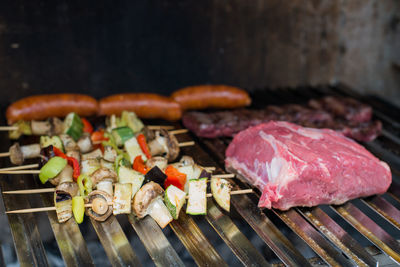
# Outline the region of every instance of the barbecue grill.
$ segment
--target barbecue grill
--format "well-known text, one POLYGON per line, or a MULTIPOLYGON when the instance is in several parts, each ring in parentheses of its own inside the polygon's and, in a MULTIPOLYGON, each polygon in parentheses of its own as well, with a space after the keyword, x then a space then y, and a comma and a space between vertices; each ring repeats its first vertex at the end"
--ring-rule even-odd
MULTIPOLYGON (((62 225, 58 223, 55 212, 51 211, 41 215, 31 214, 8 214, 8 220, 15 246, 15 250, 20 266, 32 265, 43 266, 49 265, 47 248, 50 244, 44 243, 37 220, 38 215, 47 218, 60 254, 66 266, 90 266, 95 264, 99 251, 88 245, 88 236, 91 231, 96 233, 98 240, 94 241, 103 248, 111 266, 134 266, 147 265, 150 258, 156 266, 181 266, 195 264, 202 266, 223 266, 241 263, 246 266, 286 265, 291 266, 329 265, 336 266, 390 266, 400 264, 400 246, 397 240, 400 236, 400 121, 396 116, 400 114, 400 110, 378 98, 361 96, 343 85, 327 87, 297 89, 263 90, 256 91, 253 98, 255 108, 270 104, 305 103, 308 99, 329 95, 351 96, 373 107, 375 117, 383 122, 383 134, 374 141, 362 144, 368 149, 391 166, 394 181, 385 195, 354 200, 339 206, 320 206, 312 208, 294 208, 285 212, 274 210, 261 210, 257 208, 258 192, 251 195, 232 195, 232 212, 228 213, 222 211, 212 199, 208 199, 208 212, 206 216, 191 216, 181 212, 178 220, 171 223, 164 231, 148 216, 140 221, 131 215, 110 216, 104 223, 97 222, 87 217, 83 225, 78 226, 73 218, 62 225)), ((182 153, 193 157, 195 161, 204 166, 217 166, 217 172, 223 172, 224 150, 230 142, 230 138, 208 139, 197 138, 189 133, 178 137, 183 141, 195 140, 196 146, 182 148, 182 153)), ((53 205, 53 195, 47 193, 39 196, 9 195, 2 195, 5 209, 10 210, 53 205)), ((31 188, 40 187, 36 180, 30 175, 3 176, 0 182, 2 190, 31 188)), ((10 144, 7 137, 3 134, 1 148, 5 152, 10 144)), ((246 188, 246 185, 235 179, 236 188, 246 188)), ((3 159, 1 163, 2 167, 9 165, 8 161, 3 159)), ((176 128, 183 127, 179 123, 175 123, 176 128)))

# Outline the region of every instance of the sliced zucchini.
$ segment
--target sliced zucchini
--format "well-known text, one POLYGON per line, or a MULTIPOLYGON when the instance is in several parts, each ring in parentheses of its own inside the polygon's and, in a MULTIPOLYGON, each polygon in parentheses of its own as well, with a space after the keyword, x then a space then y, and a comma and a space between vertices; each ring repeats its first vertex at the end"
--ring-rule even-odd
POLYGON ((187 206, 186 213, 193 215, 205 215, 207 212, 207 201, 206 196, 207 182, 207 178, 201 178, 203 179, 190 180, 189 183, 189 187, 188 202, 187 206))
POLYGON ((131 195, 132 199, 134 196, 141 187, 143 183, 144 179, 144 175, 130 168, 123 166, 118 167, 118 171, 119 183, 123 184, 128 183, 132 184, 132 197, 131 195))
POLYGON ((230 210, 230 199, 231 185, 226 179, 216 178, 211 178, 211 183, 210 181, 211 186, 211 190, 213 197, 216 201, 220 207, 229 212, 230 210))
POLYGON ((124 111, 123 111, 121 115, 121 121, 127 126, 131 128, 134 133, 138 133, 139 132, 143 129, 144 125, 134 112, 124 111))
POLYGON ((136 157, 136 156, 141 155, 143 160, 146 161, 147 159, 147 158, 143 152, 136 139, 136 137, 132 137, 132 138, 125 142, 124 146, 126 151, 127 151, 131 164, 133 164, 133 162, 136 157))
POLYGON ((113 207, 113 213, 114 215, 121 214, 130 214, 131 212, 131 206, 132 186, 128 183, 124 184, 120 183, 116 183, 115 186, 114 190, 113 207))
POLYGON ((21 120, 11 125, 18 127, 18 129, 9 131, 9 138, 12 139, 19 139, 21 135, 32 135, 32 131, 31 127, 30 122, 21 120))
POLYGON ((69 113, 65 119, 64 122, 64 133, 68 134, 70 136, 76 141, 78 141, 78 140, 81 136, 82 135, 84 126, 79 116, 75 113, 69 113))
POLYGON ((81 161, 81 174, 91 175, 93 173, 101 167, 100 162, 99 160, 95 158, 90 158, 92 159, 86 159, 81 161))
POLYGON ((130 127, 119 127, 112 130, 112 135, 114 138, 116 145, 120 147, 120 146, 124 145, 125 142, 135 136, 134 135, 134 134, 130 127))
POLYGON ((178 219, 180 211, 184 204, 186 200, 186 193, 177 187, 173 185, 169 185, 165 192, 164 201, 166 205, 172 216, 175 220, 178 219))
POLYGON ((63 152, 65 152, 63 143, 60 137, 58 136, 51 136, 53 137, 47 136, 41 136, 40 139, 40 144, 41 148, 43 148, 47 147, 51 145, 58 148, 59 149, 63 152))

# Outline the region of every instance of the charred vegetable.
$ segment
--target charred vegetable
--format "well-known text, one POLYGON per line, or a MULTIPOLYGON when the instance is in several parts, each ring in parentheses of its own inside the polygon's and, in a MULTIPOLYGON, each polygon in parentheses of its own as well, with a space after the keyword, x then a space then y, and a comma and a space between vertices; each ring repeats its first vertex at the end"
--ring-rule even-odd
POLYGON ((136 194, 134 198, 133 206, 132 207, 138 218, 142 218, 149 214, 158 224, 162 228, 163 228, 170 223, 173 219, 169 211, 165 205, 162 198, 164 190, 157 184, 153 182, 149 182, 142 187, 136 194))
POLYGON ((184 204, 186 200, 186 193, 178 188, 172 185, 170 185, 166 190, 164 199, 166 206, 174 219, 178 219, 180 211, 184 204))
POLYGON ((207 182, 207 178, 201 178, 203 179, 190 180, 189 183, 188 203, 187 206, 186 213, 193 215, 205 215, 207 211, 207 201, 206 196, 207 182))
POLYGON ((220 207, 229 212, 230 210, 230 200, 231 184, 226 179, 216 178, 212 178, 210 183, 211 185, 211 190, 213 197, 216 201, 220 207))

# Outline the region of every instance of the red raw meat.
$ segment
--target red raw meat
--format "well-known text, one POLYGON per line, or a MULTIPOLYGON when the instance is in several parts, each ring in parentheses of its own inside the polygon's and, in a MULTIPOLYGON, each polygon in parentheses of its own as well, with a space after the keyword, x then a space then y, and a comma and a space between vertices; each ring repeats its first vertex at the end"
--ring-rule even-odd
POLYGON ((391 183, 391 174, 389 166, 375 157, 363 147, 355 142, 332 130, 306 128, 290 123, 281 121, 275 122, 274 121, 249 128, 237 134, 227 149, 225 162, 227 170, 240 174, 248 182, 261 190, 262 194, 258 206, 283 210, 296 206, 313 206, 321 204, 341 204, 351 199, 385 193, 391 183))

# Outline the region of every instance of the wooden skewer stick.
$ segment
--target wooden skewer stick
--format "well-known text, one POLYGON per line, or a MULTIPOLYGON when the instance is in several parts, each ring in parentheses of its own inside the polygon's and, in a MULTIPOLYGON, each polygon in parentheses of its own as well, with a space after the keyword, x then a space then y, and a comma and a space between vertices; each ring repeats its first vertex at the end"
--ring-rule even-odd
MULTIPOLYGON (((11 214, 30 213, 38 212, 51 211, 56 210, 56 208, 54 207, 42 207, 40 208, 34 208, 15 210, 11 211, 7 211, 4 213, 11 214)), ((245 189, 243 190, 239 190, 231 191, 231 195, 245 194, 252 193, 253 193, 253 190, 251 189, 245 189)), ((83 206, 88 207, 92 207, 92 204, 86 204, 83 206)), ((205 196, 210 197, 212 197, 212 195, 213 194, 209 193, 205 196)), ((108 206, 113 205, 113 203, 112 202, 108 202, 108 206)))
POLYGON ((40 172, 40 170, 15 170, 13 171, 8 170, 4 171, 0 171, 0 174, 39 174, 40 172))
POLYGON ((21 170, 33 168, 38 168, 39 166, 39 164, 28 164, 30 165, 25 165, 12 167, 2 168, 1 167, 0 172, 2 171, 6 171, 21 170))
POLYGON ((216 170, 216 167, 203 167, 207 172, 211 172, 216 170))
MULTIPOLYGON (((163 125, 148 125, 147 127, 151 130, 157 130, 161 128, 162 129, 170 130, 175 128, 173 127, 175 126, 163 125)), ((0 131, 6 131, 17 130, 20 128, 16 126, 0 126, 0 131)))
POLYGON ((212 175, 211 178, 234 178, 235 176, 235 174, 215 174, 217 175, 212 175))
POLYGON ((161 129, 170 130, 174 129, 174 126, 160 125, 149 125, 146 127, 150 130, 157 130, 161 129))
POLYGON ((183 142, 178 144, 179 148, 180 147, 192 146, 196 144, 195 143, 194 141, 189 141, 187 142, 183 142))
POLYGON ((4 153, 0 153, 0 157, 6 157, 10 156, 10 152, 2 152, 4 153))
POLYGON ((38 189, 30 189, 20 190, 8 191, 4 191, 3 194, 31 194, 42 193, 55 192, 55 188, 42 188, 38 189))
POLYGON ((0 131, 6 131, 17 130, 20 129, 16 126, 0 126, 0 131))
POLYGON ((169 130, 169 134, 175 135, 178 134, 187 133, 188 131, 188 129, 179 129, 170 131, 169 130))

